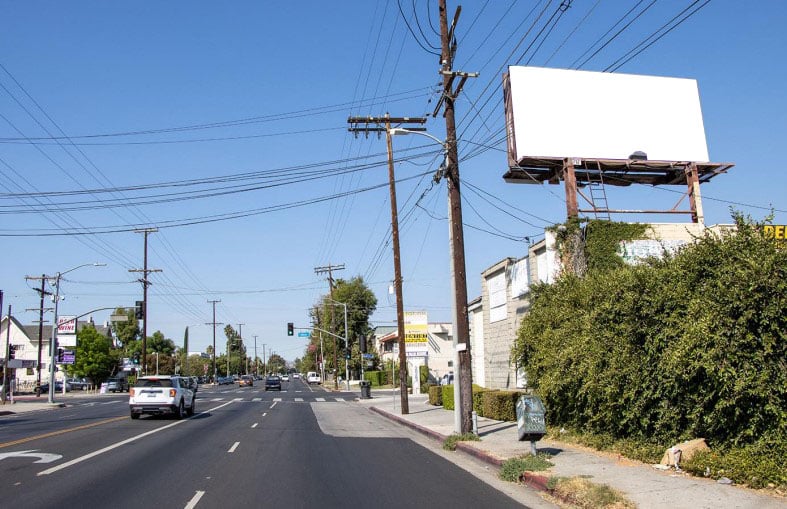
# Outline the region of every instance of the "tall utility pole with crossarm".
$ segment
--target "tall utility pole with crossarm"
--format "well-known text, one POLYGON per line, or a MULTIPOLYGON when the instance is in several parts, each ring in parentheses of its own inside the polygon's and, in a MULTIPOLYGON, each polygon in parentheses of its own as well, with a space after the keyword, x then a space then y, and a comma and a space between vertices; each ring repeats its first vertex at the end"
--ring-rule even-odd
MULTIPOLYGON (((328 273, 329 290, 331 299, 333 299, 334 280, 331 273, 335 270, 345 270, 345 264, 337 265, 330 265, 315 268, 314 271, 317 274, 328 273)), ((334 388, 338 390, 338 366, 337 345, 335 337, 334 340, 334 363, 333 367, 334 383, 334 388)), ((331 307, 331 314, 332 318, 331 323, 331 328, 334 333, 335 331, 335 323, 333 309, 331 307)))
POLYGON ((458 360, 458 387, 460 392, 458 409, 461 433, 469 433, 472 429, 472 378, 467 297, 466 270, 463 231, 454 102, 468 78, 477 77, 477 73, 455 72, 452 67, 456 46, 455 28, 462 8, 457 8, 450 27, 448 23, 446 0, 439 0, 439 10, 442 54, 440 74, 443 78, 443 88, 442 95, 434 114, 443 105, 446 124, 446 161, 445 176, 447 180, 449 205, 453 278, 455 327, 454 334, 458 360), (454 82, 458 77, 459 82, 454 89, 454 82))
MULTIPOLYGON (((404 124, 415 124, 422 125, 426 122, 426 118, 418 117, 391 117, 387 114, 383 117, 348 117, 348 122, 351 126, 348 130, 355 133, 385 132, 388 152, 389 186, 391 207, 391 223, 394 269, 394 285, 396 298, 398 346, 399 350, 399 377, 401 412, 404 415, 409 413, 409 409, 407 385, 407 362, 405 346, 404 329, 403 294, 398 219, 398 211, 396 197, 395 175, 391 136, 391 123, 396 124, 400 126, 404 124), (358 127, 359 124, 365 124, 365 127, 358 127)), ((415 127, 410 130, 424 130, 424 128, 415 127)))
POLYGON ((139 281, 143 286, 143 305, 142 314, 143 318, 142 337, 142 366, 143 374, 147 374, 147 353, 146 349, 147 343, 146 339, 147 337, 148 311, 147 301, 148 287, 151 283, 148 279, 148 275, 153 272, 161 272, 161 269, 148 269, 148 234, 157 232, 158 228, 147 228, 139 230, 135 230, 135 233, 144 233, 144 264, 143 269, 129 269, 129 272, 140 272, 144 275, 139 281))

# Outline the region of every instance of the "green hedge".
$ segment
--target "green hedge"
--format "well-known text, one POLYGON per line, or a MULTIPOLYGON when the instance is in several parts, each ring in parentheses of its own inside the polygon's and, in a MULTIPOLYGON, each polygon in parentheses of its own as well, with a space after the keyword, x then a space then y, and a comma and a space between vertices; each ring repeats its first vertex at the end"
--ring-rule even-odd
POLYGON ((486 415, 483 406, 483 402, 484 394, 493 390, 473 384, 473 409, 477 414, 477 415, 482 417, 486 417, 486 415))
POLYGON ((525 391, 484 391, 481 395, 482 399, 483 415, 488 418, 503 421, 516 421, 516 403, 521 395, 529 394, 525 391))
POLYGON ((383 372, 379 371, 364 371, 364 380, 369 381, 372 386, 376 387, 382 385, 383 377, 383 372))
MULTIPOLYGON (((539 284, 531 287, 530 312, 524 317, 512 355, 514 361, 526 369, 529 383, 545 402, 548 423, 621 439, 644 440, 667 447, 686 438, 705 438, 712 450, 731 458, 734 450, 745 452, 746 459, 756 460, 754 451, 765 450, 764 437, 787 437, 787 340, 787 250, 784 243, 768 237, 764 231, 771 218, 759 223, 734 212, 735 230, 720 234, 707 233, 675 254, 633 266, 598 267, 589 259, 586 277, 564 276, 552 285, 539 284)), ((777 485, 787 474, 784 468, 767 476, 777 485)), ((593 228, 586 232, 590 244, 593 228)))
POLYGON ((429 400, 429 404, 436 406, 441 406, 443 401, 442 398, 442 386, 436 385, 432 385, 428 387, 429 400))
POLYGON ((443 407, 447 410, 454 410, 454 385, 444 385, 440 386, 442 394, 441 397, 443 407))

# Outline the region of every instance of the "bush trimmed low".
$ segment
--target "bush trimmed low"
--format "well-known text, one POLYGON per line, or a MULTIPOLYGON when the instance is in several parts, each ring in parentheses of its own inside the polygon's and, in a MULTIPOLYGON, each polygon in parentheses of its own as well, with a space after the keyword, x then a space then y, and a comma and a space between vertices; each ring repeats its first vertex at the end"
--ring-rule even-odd
POLYGON ((444 409, 449 410, 454 410, 454 385, 444 385, 440 387, 442 393, 441 398, 444 409))
POLYGON ((520 396, 528 394, 526 391, 486 391, 482 393, 483 409, 483 416, 492 419, 503 421, 516 421, 516 403, 520 396))
POLYGON ((365 371, 364 374, 364 379, 370 382, 373 387, 376 387, 384 384, 382 382, 383 380, 383 373, 380 371, 365 371))
POLYGON ((432 385, 428 387, 429 400, 429 404, 436 406, 442 406, 442 387, 438 385, 432 385))

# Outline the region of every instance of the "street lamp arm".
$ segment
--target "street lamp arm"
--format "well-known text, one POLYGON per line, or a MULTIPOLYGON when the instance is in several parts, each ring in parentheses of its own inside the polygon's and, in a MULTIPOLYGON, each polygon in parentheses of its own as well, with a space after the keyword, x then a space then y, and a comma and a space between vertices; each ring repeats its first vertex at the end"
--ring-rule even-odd
POLYGON ((401 135, 414 134, 421 135, 427 137, 431 139, 440 145, 445 149, 447 149, 447 143, 426 132, 422 131, 417 131, 404 128, 389 128, 389 134, 394 135, 401 135))
POLYGON ((56 279, 59 279, 64 275, 70 272, 78 269, 83 267, 92 266, 105 266, 108 264, 104 263, 95 262, 93 263, 82 264, 77 266, 76 266, 64 271, 58 272, 56 275, 56 279))

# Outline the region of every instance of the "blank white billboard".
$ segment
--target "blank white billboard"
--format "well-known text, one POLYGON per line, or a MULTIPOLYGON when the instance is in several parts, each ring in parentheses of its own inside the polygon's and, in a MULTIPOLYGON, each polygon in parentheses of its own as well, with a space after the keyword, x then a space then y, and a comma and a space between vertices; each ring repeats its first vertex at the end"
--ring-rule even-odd
POLYGON ((509 68, 506 103, 510 155, 516 161, 532 157, 603 159, 627 159, 636 151, 646 152, 648 160, 709 162, 697 82, 692 79, 674 78, 516 66, 509 68))

